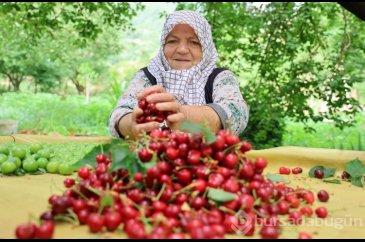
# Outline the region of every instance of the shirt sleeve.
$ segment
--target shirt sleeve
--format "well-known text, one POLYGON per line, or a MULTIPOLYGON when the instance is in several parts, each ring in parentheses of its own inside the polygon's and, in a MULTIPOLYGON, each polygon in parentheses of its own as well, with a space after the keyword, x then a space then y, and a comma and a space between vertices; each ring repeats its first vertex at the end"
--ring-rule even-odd
POLYGON ((246 127, 248 122, 249 114, 249 108, 242 95, 240 91, 239 84, 235 75, 231 71, 227 70, 220 73, 216 78, 214 82, 212 98, 213 98, 213 103, 207 105, 214 109, 218 115, 222 124, 224 129, 229 129, 235 134, 240 135, 246 127))
POLYGON ((109 129, 112 136, 118 138, 123 138, 122 134, 119 132, 118 125, 122 117, 129 113, 131 113, 137 104, 137 96, 142 90, 151 85, 148 79, 142 70, 139 70, 134 76, 129 85, 121 97, 118 99, 116 107, 112 111, 109 118, 109 129))

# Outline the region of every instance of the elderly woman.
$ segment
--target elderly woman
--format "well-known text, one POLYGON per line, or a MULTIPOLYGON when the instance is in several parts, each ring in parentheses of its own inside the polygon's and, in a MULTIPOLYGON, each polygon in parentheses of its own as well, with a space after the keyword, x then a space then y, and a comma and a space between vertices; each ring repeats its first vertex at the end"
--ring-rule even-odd
POLYGON ((144 112, 138 106, 138 102, 146 97, 147 103, 155 103, 158 111, 170 111, 166 121, 170 129, 179 129, 180 124, 185 120, 189 120, 195 123, 207 123, 209 128, 214 132, 227 127, 235 134, 240 134, 246 127, 249 115, 248 108, 239 90, 239 85, 235 76, 231 71, 227 70, 222 71, 215 77, 211 94, 212 102, 206 103, 206 85, 209 77, 216 67, 218 55, 212 39, 210 26, 206 19, 194 11, 181 10, 170 14, 165 22, 161 38, 161 46, 157 56, 151 60, 147 68, 139 70, 111 113, 110 118, 110 131, 114 137, 122 137, 136 140, 141 132, 147 132, 160 127, 160 123, 155 121, 143 123, 137 123, 137 118, 144 112), (155 80, 157 85, 152 85, 151 78, 155 80))

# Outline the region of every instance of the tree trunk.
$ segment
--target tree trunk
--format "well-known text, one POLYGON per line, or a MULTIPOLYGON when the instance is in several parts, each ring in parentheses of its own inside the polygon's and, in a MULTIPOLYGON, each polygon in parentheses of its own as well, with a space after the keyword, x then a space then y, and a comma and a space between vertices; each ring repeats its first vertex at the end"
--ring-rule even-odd
POLYGON ((77 71, 74 76, 75 77, 70 78, 72 82, 75 86, 78 92, 78 94, 83 94, 85 89, 85 85, 84 87, 77 79, 77 77, 79 73, 77 71))
POLYGON ((23 80, 24 80, 24 76, 20 75, 21 76, 17 76, 15 73, 13 77, 11 74, 6 74, 6 75, 8 78, 13 87, 14 91, 19 91, 20 85, 23 80))

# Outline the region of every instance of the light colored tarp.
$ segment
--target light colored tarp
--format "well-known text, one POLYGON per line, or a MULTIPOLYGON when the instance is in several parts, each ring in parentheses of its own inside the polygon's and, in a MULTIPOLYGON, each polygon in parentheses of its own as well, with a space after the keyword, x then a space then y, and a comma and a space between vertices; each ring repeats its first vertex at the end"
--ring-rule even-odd
MULTIPOLYGON (((365 164, 365 152, 297 147, 280 147, 271 149, 248 151, 247 156, 253 159, 257 157, 265 157, 270 163, 263 173, 278 173, 279 167, 284 166, 291 168, 299 166, 303 169, 303 174, 284 176, 289 182, 288 186, 295 188, 300 187, 312 190, 315 194, 323 189, 329 192, 330 198, 328 202, 324 203, 317 201, 313 204, 312 209, 323 206, 329 210, 329 216, 325 219, 319 219, 314 215, 310 218, 305 218, 302 225, 291 225, 284 219, 280 238, 297 238, 299 232, 303 231, 312 234, 313 238, 365 238, 365 189, 354 186, 347 182, 336 184, 326 183, 321 180, 308 177, 308 170, 315 165, 337 168, 335 178, 339 178, 347 161, 358 158, 365 164)), ((19 177, 0 177, 0 238, 14 238, 16 226, 27 221, 29 216, 37 217, 48 208, 48 198, 53 194, 61 194, 64 190, 63 181, 67 176, 51 174, 29 175, 19 177)), ((107 232, 96 234, 89 233, 87 226, 76 226, 66 223, 56 225, 54 238, 127 238, 121 229, 113 233, 107 232)), ((77 140, 90 141, 90 137, 47 137, 47 142, 59 142, 67 140, 72 143, 77 140)), ((34 137, 15 135, 16 142, 45 141, 44 137, 34 137)), ((95 142, 108 141, 109 137, 98 137, 95 142)), ((225 236, 229 238, 241 238, 239 234, 225 236)), ((259 238, 257 229, 253 238, 259 238)))

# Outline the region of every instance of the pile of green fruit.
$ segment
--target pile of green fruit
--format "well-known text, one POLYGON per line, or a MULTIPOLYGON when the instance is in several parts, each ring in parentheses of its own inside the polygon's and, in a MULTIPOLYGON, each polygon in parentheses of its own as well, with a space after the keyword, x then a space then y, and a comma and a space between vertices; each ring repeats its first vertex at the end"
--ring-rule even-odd
POLYGON ((39 143, 21 144, 9 143, 0 145, 0 172, 4 175, 23 175, 27 173, 31 174, 54 173, 65 175, 71 175, 74 171, 73 164, 80 160, 96 146, 99 145, 95 143, 91 144, 75 143, 65 143, 53 144, 39 143))

